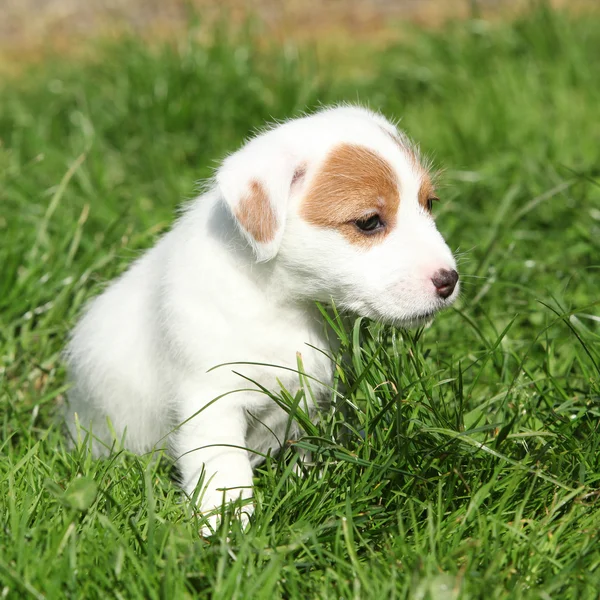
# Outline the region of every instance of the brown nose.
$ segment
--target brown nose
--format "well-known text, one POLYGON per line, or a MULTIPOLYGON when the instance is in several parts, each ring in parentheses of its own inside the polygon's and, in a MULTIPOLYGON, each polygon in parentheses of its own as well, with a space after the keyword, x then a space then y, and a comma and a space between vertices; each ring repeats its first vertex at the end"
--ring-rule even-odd
POLYGON ((453 292, 457 283, 459 276, 456 270, 439 269, 431 279, 439 296, 445 299, 449 297, 453 292))

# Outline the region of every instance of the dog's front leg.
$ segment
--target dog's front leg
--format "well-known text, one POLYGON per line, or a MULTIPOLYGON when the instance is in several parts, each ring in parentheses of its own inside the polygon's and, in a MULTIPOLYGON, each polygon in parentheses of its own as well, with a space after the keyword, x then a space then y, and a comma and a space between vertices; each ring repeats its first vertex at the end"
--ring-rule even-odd
MULTIPOLYGON (((225 402, 220 406, 218 402, 201 411, 198 415, 182 425, 176 434, 173 445, 177 457, 177 465, 181 473, 183 490, 192 498, 197 492, 197 503, 210 528, 214 531, 218 524, 223 504, 241 499, 249 502, 243 502, 238 516, 245 526, 254 508, 249 501, 252 496, 252 470, 248 453, 245 448, 247 423, 244 410, 237 406, 233 407, 225 402)), ((211 534, 209 528, 205 526, 201 529, 203 534, 211 534)))

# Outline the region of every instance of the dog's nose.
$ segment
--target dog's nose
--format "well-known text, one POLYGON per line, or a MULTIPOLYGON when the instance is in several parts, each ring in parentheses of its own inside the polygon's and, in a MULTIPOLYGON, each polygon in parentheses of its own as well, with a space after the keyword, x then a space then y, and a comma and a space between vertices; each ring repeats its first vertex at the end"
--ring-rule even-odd
POLYGON ((457 283, 459 276, 456 270, 439 269, 431 279, 436 289, 437 294, 444 299, 448 298, 453 292, 457 283))

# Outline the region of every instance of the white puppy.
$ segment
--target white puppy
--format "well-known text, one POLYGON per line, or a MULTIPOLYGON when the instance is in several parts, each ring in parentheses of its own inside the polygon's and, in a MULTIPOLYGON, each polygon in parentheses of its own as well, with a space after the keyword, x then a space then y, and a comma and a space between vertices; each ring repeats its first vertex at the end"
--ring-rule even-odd
POLYGON ((436 311, 451 304, 458 294, 458 276, 453 256, 434 224, 430 209, 435 194, 428 174, 409 140, 382 116, 361 108, 339 106, 276 126, 255 137, 222 163, 213 186, 191 204, 171 230, 93 301, 75 329, 66 354, 72 383, 67 420, 73 438, 82 434, 77 424, 93 433, 95 454, 107 453, 115 433, 132 452, 145 453, 166 441, 181 473, 183 489, 191 495, 201 480, 200 510, 206 514, 226 500, 251 497, 252 469, 268 451, 281 448, 288 423, 287 413, 234 370, 270 390, 279 390, 277 379, 293 393, 299 389, 297 353, 301 351, 305 373, 326 385, 332 382, 333 366, 327 356, 313 348, 327 348, 325 330, 314 301, 333 301, 339 309, 402 327, 425 323, 436 311), (288 367, 288 371, 250 364, 209 369, 230 362, 263 363, 288 367))

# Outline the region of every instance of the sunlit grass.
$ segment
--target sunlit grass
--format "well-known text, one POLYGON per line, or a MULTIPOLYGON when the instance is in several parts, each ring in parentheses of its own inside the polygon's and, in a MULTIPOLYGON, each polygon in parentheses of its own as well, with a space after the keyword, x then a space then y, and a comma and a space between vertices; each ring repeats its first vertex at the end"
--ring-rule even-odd
POLYGON ((596 598, 600 583, 600 350, 600 143, 600 18, 570 20, 542 9, 510 26, 467 21, 434 33, 412 32, 408 41, 369 57, 370 65, 349 76, 302 53, 257 49, 252 36, 151 50, 131 39, 100 50, 93 64, 48 63, 3 85, 0 97, 0 512, 0 592, 11 597, 71 597, 176 598, 211 594, 216 598, 596 598), (210 175, 217 161, 267 120, 286 118, 323 103, 358 100, 396 118, 442 171, 437 224, 459 256, 464 289, 460 303, 424 332, 400 333, 364 321, 331 323, 342 345, 334 409, 294 445, 311 451, 315 466, 298 477, 294 448, 268 460, 256 475, 256 511, 250 531, 242 533, 234 522, 209 541, 200 538, 198 521, 172 481, 169 462, 121 453, 97 462, 84 451, 67 452, 56 416, 65 394, 65 376, 59 353, 82 305, 169 226, 179 203, 194 196, 197 181, 210 175))

